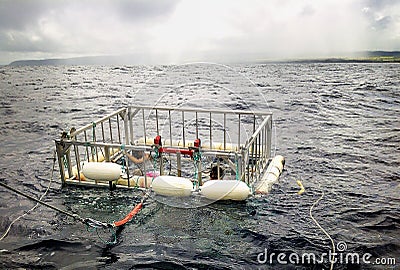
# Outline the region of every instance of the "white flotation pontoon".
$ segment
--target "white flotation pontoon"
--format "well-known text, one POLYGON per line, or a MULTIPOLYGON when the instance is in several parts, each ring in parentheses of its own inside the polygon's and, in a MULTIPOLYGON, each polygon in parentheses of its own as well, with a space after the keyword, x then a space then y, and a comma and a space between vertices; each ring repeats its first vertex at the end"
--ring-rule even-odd
POLYGON ((245 200, 252 194, 250 189, 248 185, 241 181, 235 180, 210 180, 206 182, 201 187, 201 194, 205 196, 207 199, 214 200, 233 200, 240 201, 245 200))

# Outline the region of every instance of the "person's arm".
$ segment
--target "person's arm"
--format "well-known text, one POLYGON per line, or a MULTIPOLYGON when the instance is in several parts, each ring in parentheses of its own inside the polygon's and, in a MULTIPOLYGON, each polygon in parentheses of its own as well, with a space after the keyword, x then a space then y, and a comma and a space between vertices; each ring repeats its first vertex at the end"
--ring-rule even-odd
POLYGON ((126 153, 127 157, 133 162, 137 164, 137 163, 141 163, 145 160, 144 159, 143 157, 139 158, 137 158, 128 153, 126 153))

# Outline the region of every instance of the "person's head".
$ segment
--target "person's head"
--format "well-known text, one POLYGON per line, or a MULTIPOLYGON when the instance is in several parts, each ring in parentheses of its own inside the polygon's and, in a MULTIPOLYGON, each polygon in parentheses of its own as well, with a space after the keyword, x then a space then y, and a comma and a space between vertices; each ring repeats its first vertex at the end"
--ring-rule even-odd
POLYGON ((218 168, 219 170, 219 176, 221 180, 223 176, 223 172, 224 172, 222 168, 217 166, 213 166, 211 169, 210 174, 210 179, 213 180, 217 180, 218 178, 218 168))

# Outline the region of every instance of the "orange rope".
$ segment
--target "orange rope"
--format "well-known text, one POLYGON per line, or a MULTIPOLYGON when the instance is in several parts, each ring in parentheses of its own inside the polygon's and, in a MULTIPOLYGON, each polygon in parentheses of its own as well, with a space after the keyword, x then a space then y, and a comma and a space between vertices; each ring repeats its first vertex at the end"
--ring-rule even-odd
POLYGON ((127 214, 127 216, 123 219, 119 221, 114 222, 114 226, 117 227, 121 226, 125 224, 131 220, 141 209, 143 205, 143 202, 141 202, 135 206, 131 212, 127 214))

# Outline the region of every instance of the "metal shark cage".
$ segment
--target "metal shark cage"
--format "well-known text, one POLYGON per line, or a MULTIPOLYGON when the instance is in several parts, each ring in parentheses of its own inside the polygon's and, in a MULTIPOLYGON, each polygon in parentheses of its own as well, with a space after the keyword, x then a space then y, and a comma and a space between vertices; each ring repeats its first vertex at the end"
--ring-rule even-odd
POLYGON ((261 179, 271 158, 272 113, 235 110, 209 110, 194 108, 179 108, 136 106, 130 106, 116 111, 79 129, 72 128, 69 132, 64 132, 60 138, 55 140, 56 149, 61 179, 63 186, 70 184, 90 186, 110 186, 139 187, 131 183, 133 170, 129 165, 128 153, 136 151, 152 157, 152 162, 143 162, 142 173, 145 182, 143 187, 149 187, 153 178, 148 176, 145 172, 157 170, 157 174, 163 175, 168 174, 178 176, 184 175, 200 185, 209 178, 204 172, 210 169, 211 163, 218 167, 225 166, 231 174, 224 177, 242 181, 251 186, 261 179), (82 165, 88 162, 115 162, 121 164, 121 173, 127 181, 112 181, 99 181, 95 179, 87 179, 82 173, 82 165), (190 170, 196 171, 191 175, 190 170))

